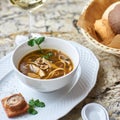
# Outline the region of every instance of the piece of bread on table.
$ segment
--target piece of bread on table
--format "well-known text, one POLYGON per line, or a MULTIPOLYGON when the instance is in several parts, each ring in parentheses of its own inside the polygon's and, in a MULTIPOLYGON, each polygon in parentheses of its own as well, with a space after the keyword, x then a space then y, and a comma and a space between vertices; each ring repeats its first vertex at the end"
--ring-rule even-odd
MULTIPOLYGON (((20 94, 15 94, 11 96, 3 98, 1 102, 2 102, 3 107, 6 113, 9 118, 15 117, 23 114, 26 113, 29 107, 29 106, 22 95, 19 93, 20 94), (11 98, 12 97, 14 96, 15 98, 15 95, 21 98, 22 98, 23 104, 23 105, 19 103, 20 104, 15 106, 17 107, 13 106, 15 107, 11 106, 9 106, 7 103, 9 98, 10 98, 13 100, 12 102, 14 103, 14 98, 11 98)), ((11 105, 11 103, 9 104, 11 105)))

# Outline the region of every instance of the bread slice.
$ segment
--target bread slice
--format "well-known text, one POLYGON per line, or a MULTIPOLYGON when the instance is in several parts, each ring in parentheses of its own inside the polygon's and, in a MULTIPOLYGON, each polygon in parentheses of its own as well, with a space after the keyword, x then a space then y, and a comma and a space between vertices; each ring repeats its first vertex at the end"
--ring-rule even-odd
MULTIPOLYGON (((7 100, 9 97, 5 97, 5 98, 3 98, 1 102, 2 102, 3 107, 6 113, 9 118, 16 117, 16 116, 22 115, 22 114, 26 113, 29 107, 29 105, 27 104, 27 102, 25 101, 25 106, 21 109, 13 111, 10 108, 6 106, 6 102, 7 102, 7 100)), ((18 94, 18 95, 21 95, 23 97, 21 94, 18 94)), ((10 97, 11 97, 11 96, 10 97)))

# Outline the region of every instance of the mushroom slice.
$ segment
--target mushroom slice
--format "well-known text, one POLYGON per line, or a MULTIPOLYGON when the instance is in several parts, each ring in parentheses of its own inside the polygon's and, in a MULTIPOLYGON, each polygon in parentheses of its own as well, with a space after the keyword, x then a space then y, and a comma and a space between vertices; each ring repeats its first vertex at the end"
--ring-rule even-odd
POLYGON ((40 68, 33 64, 29 64, 30 70, 35 73, 38 73, 40 69, 40 68))
POLYGON ((31 73, 26 74, 30 77, 35 78, 39 78, 41 77, 37 74, 33 73, 31 73))
POLYGON ((22 95, 20 94, 15 94, 7 98, 6 103, 6 107, 10 109, 12 111, 20 110, 26 106, 26 103, 22 95))
POLYGON ((42 62, 42 58, 40 57, 36 59, 34 63, 38 66, 40 66, 41 62, 42 62))
POLYGON ((42 58, 42 62, 48 65, 50 69, 51 66, 50 61, 49 61, 44 58, 42 58))
POLYGON ((49 68, 49 66, 45 64, 41 65, 40 64, 40 69, 45 70, 49 68))
POLYGON ((45 76, 45 72, 44 71, 40 69, 39 71, 39 75, 40 77, 44 77, 45 76))
POLYGON ((63 55, 60 55, 59 58, 62 62, 63 61, 69 65, 70 65, 70 61, 69 58, 63 55))

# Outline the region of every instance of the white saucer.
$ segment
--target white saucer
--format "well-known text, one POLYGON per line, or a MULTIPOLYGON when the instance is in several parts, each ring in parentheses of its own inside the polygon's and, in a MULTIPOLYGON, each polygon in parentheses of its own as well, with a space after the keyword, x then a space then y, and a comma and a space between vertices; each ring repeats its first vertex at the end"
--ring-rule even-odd
MULTIPOLYGON (((64 116, 85 98, 94 86, 96 82, 98 70, 99 68, 99 63, 94 54, 88 49, 74 42, 70 42, 78 49, 80 55, 80 59, 81 69, 82 73, 80 78, 76 85, 74 86, 72 90, 71 89, 72 85, 69 85, 62 89, 54 92, 48 93, 39 93, 31 89, 20 83, 18 79, 15 77, 14 72, 13 72, 11 67, 10 60, 11 54, 8 55, 0 60, 0 100, 5 97, 15 93, 21 92, 27 101, 28 101, 32 98, 37 99, 37 98, 45 102, 46 106, 45 108, 38 109, 38 112, 39 114, 33 116, 28 114, 15 118, 13 119, 16 120, 40 120, 38 119, 45 120, 55 120, 60 118, 64 116)), ((9 120, 9 119, 6 115, 5 111, 4 111, 2 106, 0 102, 0 110, 1 114, 0 116, 0 120, 9 120)), ((79 68, 78 71, 75 79, 78 79, 79 77, 79 68)))

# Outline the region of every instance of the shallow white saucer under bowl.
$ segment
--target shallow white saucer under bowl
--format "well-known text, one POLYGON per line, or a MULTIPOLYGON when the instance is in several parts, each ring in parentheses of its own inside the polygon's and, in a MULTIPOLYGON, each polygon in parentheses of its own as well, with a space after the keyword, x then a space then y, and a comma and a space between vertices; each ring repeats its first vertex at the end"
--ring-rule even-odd
MULTIPOLYGON (((75 46, 78 49, 80 57, 81 73, 80 79, 79 76, 80 73, 79 68, 78 68, 76 77, 73 79, 77 80, 78 78, 78 81, 76 85, 73 87, 72 85, 74 84, 70 84, 63 89, 58 90, 54 92, 48 93, 42 93, 34 91, 20 82, 15 76, 15 74, 11 66, 10 60, 11 56, 11 54, 9 54, 5 57, 0 60, 0 100, 5 97, 19 92, 23 95, 27 102, 32 98, 35 99, 39 99, 45 103, 45 108, 38 109, 38 112, 39 114, 33 116, 33 115, 26 114, 18 117, 14 118, 14 120, 40 120, 38 119, 45 120, 55 120, 59 119, 64 116, 68 113, 77 105, 86 98, 86 97, 95 85, 96 84, 97 76, 99 68, 99 63, 93 52, 79 44, 75 42, 71 42, 71 44, 75 46)), ((12 120, 7 117, 5 112, 1 104, 0 105, 0 120, 12 120)))
POLYGON ((106 110, 102 105, 95 103, 90 103, 86 105, 85 105, 82 110, 81 113, 81 117, 82 115, 83 120, 109 120, 108 112, 106 110))

